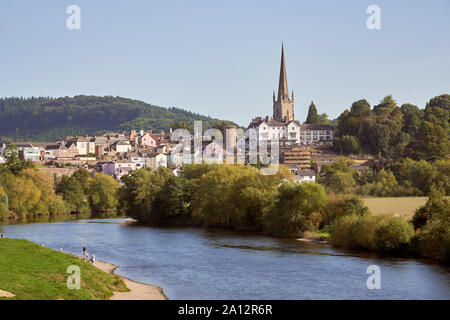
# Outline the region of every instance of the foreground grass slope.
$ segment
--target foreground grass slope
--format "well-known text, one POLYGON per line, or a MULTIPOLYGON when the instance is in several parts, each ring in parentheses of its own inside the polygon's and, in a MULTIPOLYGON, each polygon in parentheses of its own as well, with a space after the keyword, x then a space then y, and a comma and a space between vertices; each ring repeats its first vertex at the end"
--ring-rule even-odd
POLYGON ((0 289, 13 293, 15 297, 10 299, 30 299, 34 300, 41 299, 51 300, 60 299, 69 300, 73 299, 77 300, 108 299, 116 291, 128 291, 123 281, 119 277, 104 272, 71 254, 63 253, 41 246, 29 241, 20 239, 0 239, 0 289), (79 266, 81 271, 81 289, 67 289, 67 280, 70 275, 66 271, 70 265, 79 266))

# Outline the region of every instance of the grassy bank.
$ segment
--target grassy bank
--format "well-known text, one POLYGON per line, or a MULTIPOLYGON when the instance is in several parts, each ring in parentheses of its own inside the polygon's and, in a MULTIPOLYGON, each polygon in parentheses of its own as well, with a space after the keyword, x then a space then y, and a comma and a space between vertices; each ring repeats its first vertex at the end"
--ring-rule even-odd
POLYGON ((129 291, 121 278, 102 271, 88 263, 84 262, 74 255, 53 250, 23 239, 0 239, 0 290, 4 290, 16 295, 12 298, 0 298, 1 299, 11 299, 54 300, 58 299, 73 300, 107 299, 112 296, 113 291, 129 291), (81 289, 67 289, 67 280, 70 275, 66 271, 71 264, 80 267, 81 273, 81 289))

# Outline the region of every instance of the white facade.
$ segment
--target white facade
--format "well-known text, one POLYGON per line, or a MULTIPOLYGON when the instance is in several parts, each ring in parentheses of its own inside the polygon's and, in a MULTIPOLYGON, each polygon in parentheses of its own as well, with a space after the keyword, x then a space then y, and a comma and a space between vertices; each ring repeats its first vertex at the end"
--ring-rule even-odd
POLYGON ((18 150, 19 154, 19 158, 21 157, 22 159, 32 161, 38 161, 40 160, 41 152, 41 148, 37 147, 19 147, 18 150))
POLYGON ((268 120, 267 118, 263 120, 254 119, 249 125, 249 129, 253 129, 257 132, 255 133, 250 132, 250 140, 255 142, 260 141, 283 140, 291 144, 307 144, 330 141, 333 141, 333 131, 331 126, 327 124, 301 124, 297 121, 292 121, 285 123, 272 120, 268 120))
POLYGON ((305 182, 315 182, 315 174, 316 173, 312 172, 308 174, 301 174, 297 175, 298 182, 302 183, 305 182))
POLYGON ((78 148, 78 153, 79 155, 94 154, 95 152, 95 143, 93 142, 87 141, 87 139, 77 139, 76 144, 77 150, 78 148))
POLYGON ((116 147, 116 151, 119 153, 125 153, 131 150, 131 144, 127 141, 124 140, 122 141, 117 142, 116 147))
POLYGON ((167 156, 164 154, 158 154, 147 158, 146 166, 152 170, 156 170, 159 167, 166 167, 167 169, 167 156))

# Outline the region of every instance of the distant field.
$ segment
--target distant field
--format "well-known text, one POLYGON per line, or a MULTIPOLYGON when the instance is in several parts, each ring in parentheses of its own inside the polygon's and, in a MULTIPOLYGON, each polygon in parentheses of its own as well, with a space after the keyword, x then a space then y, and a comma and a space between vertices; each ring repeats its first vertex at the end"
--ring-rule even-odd
POLYGON ((425 204, 428 198, 426 197, 385 197, 383 198, 365 198, 363 199, 365 203, 373 214, 392 214, 401 216, 409 220, 411 219, 416 209, 425 204))

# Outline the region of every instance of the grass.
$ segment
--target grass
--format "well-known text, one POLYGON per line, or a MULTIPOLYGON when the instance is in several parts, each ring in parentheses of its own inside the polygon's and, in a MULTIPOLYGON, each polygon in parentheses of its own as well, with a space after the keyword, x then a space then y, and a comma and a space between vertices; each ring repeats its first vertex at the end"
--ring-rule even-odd
POLYGON ((366 205, 373 214, 391 214, 402 217, 410 221, 416 209, 425 204, 428 198, 426 197, 383 197, 381 198, 365 198, 363 199, 366 205))
POLYGON ((15 298, 0 298, 0 299, 51 300, 81 300, 108 299, 116 291, 129 291, 120 277, 104 272, 70 253, 63 253, 41 246, 29 241, 20 239, 0 239, 0 289, 14 294, 15 298), (81 289, 67 289, 67 280, 70 274, 66 273, 67 268, 72 265, 80 266, 81 289))

